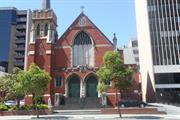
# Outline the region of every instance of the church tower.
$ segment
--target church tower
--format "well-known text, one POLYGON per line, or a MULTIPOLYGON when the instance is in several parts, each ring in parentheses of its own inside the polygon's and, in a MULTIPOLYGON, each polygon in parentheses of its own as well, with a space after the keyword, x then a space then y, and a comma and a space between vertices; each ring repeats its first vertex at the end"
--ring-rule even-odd
MULTIPOLYGON (((39 67, 50 73, 51 76, 52 74, 52 68, 53 50, 54 42, 55 42, 57 38, 56 37, 57 33, 56 29, 57 25, 57 18, 54 12, 50 7, 50 0, 42 0, 42 9, 38 10, 34 10, 32 16, 32 23, 30 37, 28 48, 28 61, 27 68, 33 63, 37 64, 39 67)), ((51 81, 48 86, 48 90, 45 95, 45 98, 46 104, 50 96, 51 81)))

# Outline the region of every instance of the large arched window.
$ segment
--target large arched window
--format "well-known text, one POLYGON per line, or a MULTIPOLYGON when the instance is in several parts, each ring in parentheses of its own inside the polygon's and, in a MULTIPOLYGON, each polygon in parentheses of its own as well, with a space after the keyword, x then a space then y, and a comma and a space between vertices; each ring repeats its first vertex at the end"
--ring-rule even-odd
POLYGON ((40 24, 38 24, 36 30, 36 36, 40 36, 40 24))
POLYGON ((94 50, 93 46, 92 41, 88 34, 83 31, 82 31, 78 33, 74 40, 73 49, 73 66, 82 65, 94 66, 94 50))
POLYGON ((44 27, 44 36, 47 36, 48 32, 48 24, 46 23, 44 27))

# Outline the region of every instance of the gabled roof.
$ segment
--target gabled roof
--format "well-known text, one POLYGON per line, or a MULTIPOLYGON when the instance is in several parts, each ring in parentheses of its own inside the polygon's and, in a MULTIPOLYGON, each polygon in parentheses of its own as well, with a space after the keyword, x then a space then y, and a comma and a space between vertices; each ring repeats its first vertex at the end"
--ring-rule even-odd
POLYGON ((69 32, 72 28, 76 26, 79 21, 79 20, 81 17, 85 17, 86 21, 90 21, 89 22, 91 25, 93 27, 99 31, 108 41, 111 45, 113 45, 111 41, 102 33, 104 32, 100 32, 102 31, 89 19, 84 13, 85 12, 81 12, 80 14, 73 22, 68 28, 61 36, 58 40, 60 40, 64 38, 69 32))

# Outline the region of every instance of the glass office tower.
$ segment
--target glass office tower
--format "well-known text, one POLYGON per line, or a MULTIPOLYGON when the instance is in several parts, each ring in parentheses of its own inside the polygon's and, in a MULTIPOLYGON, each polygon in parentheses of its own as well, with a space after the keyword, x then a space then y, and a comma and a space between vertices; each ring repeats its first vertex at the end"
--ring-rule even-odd
POLYGON ((161 96, 164 96, 163 93, 177 92, 180 91, 180 0, 135 0, 136 8, 137 25, 139 45, 140 62, 140 66, 143 85, 144 97, 147 101, 148 94, 153 91, 156 93, 161 93, 161 96), (149 86, 151 86, 152 89, 150 90, 149 86), (149 88, 149 93, 148 91, 149 88))
POLYGON ((17 9, 15 8, 0 8, 0 66, 4 67, 6 72, 8 71, 8 67, 9 55, 11 51, 10 52, 11 46, 11 44, 9 43, 13 42, 14 37, 13 39, 12 33, 13 34, 15 34, 16 19, 16 15, 17 9))

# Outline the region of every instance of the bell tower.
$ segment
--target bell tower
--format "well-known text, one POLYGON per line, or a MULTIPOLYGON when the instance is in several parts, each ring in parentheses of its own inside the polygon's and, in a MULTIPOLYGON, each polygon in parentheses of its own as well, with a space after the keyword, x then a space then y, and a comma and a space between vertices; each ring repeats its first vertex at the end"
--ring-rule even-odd
MULTIPOLYGON (((50 73, 51 76, 52 74, 52 68, 53 62, 52 64, 53 55, 54 43, 56 40, 57 33, 56 29, 57 25, 57 18, 54 12, 50 7, 50 0, 42 0, 42 9, 38 10, 34 10, 32 16, 32 23, 30 37, 29 43, 28 47, 27 68, 33 63, 37 64, 39 67, 50 73)), ((51 85, 52 79, 48 86, 48 90, 46 93, 45 101, 47 102, 50 96, 50 91, 51 85)))

